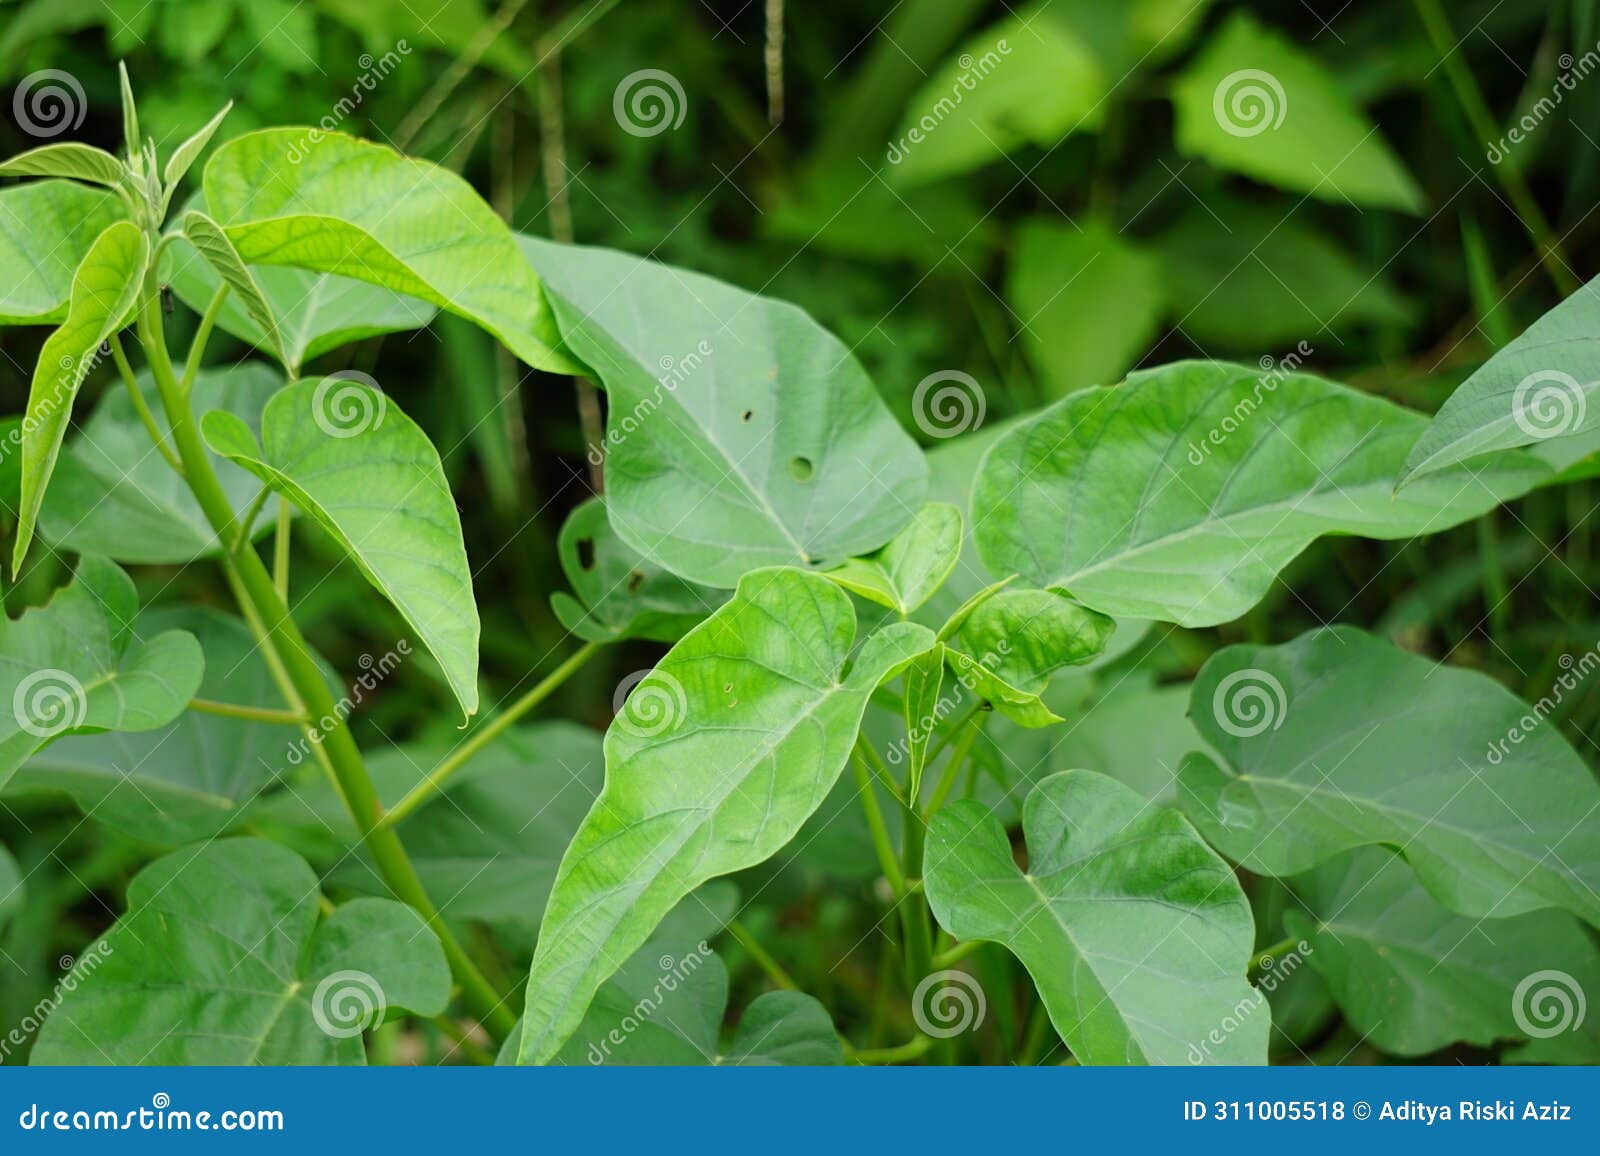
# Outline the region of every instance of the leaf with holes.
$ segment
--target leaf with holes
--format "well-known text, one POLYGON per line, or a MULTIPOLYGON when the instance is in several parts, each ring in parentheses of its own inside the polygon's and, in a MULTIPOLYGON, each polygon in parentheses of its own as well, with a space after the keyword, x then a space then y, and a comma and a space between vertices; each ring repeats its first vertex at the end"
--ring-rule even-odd
POLYGON ((523 247, 544 278, 566 341, 607 390, 606 497, 610 522, 624 541, 668 570, 706 586, 731 587, 749 570, 772 565, 827 566, 880 548, 914 517, 927 488, 927 466, 918 448, 894 420, 850 351, 796 306, 752 294, 705 276, 608 250, 563 246, 522 236, 523 247))
POLYGON ((373 585, 390 600, 439 663, 466 715, 476 711, 479 622, 458 514, 436 451, 425 433, 385 395, 353 380, 334 377, 297 382, 276 394, 262 412, 260 438, 239 416, 219 410, 206 414, 200 426, 211 450, 250 470, 329 532, 373 585))
POLYGON ((1230 868, 1174 809, 1154 808, 1133 790, 1091 771, 1066 771, 1044 779, 1029 793, 1022 817, 1028 852, 1027 872, 1018 868, 1002 825, 984 806, 968 799, 943 807, 929 823, 923 879, 939 925, 961 940, 987 940, 1003 944, 1019 958, 1032 977, 1056 1030, 1080 1062, 1092 1064, 1265 1063, 1270 1014, 1245 979, 1254 934, 1250 908, 1230 868), (1222 1032, 1223 1021, 1238 1019, 1235 1030, 1222 1032))
POLYGON ((549 1063, 580 1024, 597 990, 680 899, 706 880, 761 863, 783 847, 824 799, 850 755, 867 701, 878 685, 932 645, 932 632, 912 623, 894 623, 868 638, 851 660, 857 623, 847 595, 825 578, 790 569, 754 571, 743 579, 733 599, 683 638, 634 690, 605 736, 607 783, 561 861, 532 964, 520 1060, 525 1063, 549 1063))
POLYGON ((450 993, 449 971, 438 940, 414 910, 391 900, 358 898, 322 914, 319 881, 309 866, 291 851, 259 838, 224 839, 172 852, 144 869, 128 887, 128 912, 79 958, 80 978, 46 1021, 32 1054, 32 1063, 50 1065, 296 1065, 365 1063, 361 1031, 381 1024, 387 1011, 432 1015, 443 1011, 450 993))

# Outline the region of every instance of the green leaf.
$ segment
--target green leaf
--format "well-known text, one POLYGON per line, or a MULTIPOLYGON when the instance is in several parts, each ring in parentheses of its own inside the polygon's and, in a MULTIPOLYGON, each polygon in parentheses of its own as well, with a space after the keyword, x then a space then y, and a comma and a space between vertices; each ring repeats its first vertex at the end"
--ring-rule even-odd
POLYGON ((1212 362, 1182 362, 1130 375, 1121 387, 1080 391, 1007 432, 989 451, 973 491, 978 548, 991 573, 1019 573, 1034 585, 1054 587, 1105 613, 1207 626, 1237 618, 1266 595, 1278 573, 1316 538, 1330 532, 1396 540, 1436 532, 1468 520, 1554 476, 1548 466, 1526 455, 1506 458, 1488 469, 1451 471, 1394 495, 1393 478, 1426 420, 1413 412, 1307 374, 1212 362))
POLYGON ((1349 243, 1320 232, 1297 215, 1285 218, 1280 212, 1230 198, 1207 198, 1205 206, 1196 206, 1153 242, 1159 253, 1161 282, 1180 331, 1208 350, 1252 352, 1279 347, 1303 351, 1326 330, 1341 334, 1362 325, 1404 325, 1412 315, 1407 301, 1395 291, 1383 272, 1353 258, 1349 243))
POLYGON ((231 99, 203 126, 179 145, 171 154, 164 168, 162 182, 164 190, 163 209, 168 205, 180 182, 207 146, 215 133, 234 105, 231 99))
MULTIPOLYGON (((276 340, 257 325, 234 294, 225 299, 217 318, 219 328, 275 356, 286 357, 294 373, 316 356, 369 337, 427 326, 438 313, 427 302, 352 278, 285 266, 259 265, 248 268, 276 324, 276 340)), ((215 270, 181 234, 174 234, 162 251, 162 277, 171 284, 176 294, 197 313, 205 310, 222 281, 215 270)), ((189 203, 191 208, 202 200, 197 197, 189 203)))
POLYGON ((0 163, 0 176, 56 177, 88 182, 114 188, 120 184, 125 174, 124 164, 111 154, 89 145, 77 142, 59 142, 31 149, 0 163))
POLYGON ((1065 771, 1043 780, 1028 796, 1022 821, 1030 858, 1026 874, 1017 867, 1003 826, 980 804, 967 799, 940 809, 929 825, 923 873, 928 900, 940 925, 959 939, 1003 943, 1028 969, 1057 1031, 1081 1064, 1265 1063, 1270 1016, 1245 979, 1254 931, 1250 908, 1231 870, 1175 810, 1154 807, 1132 790, 1092 771, 1065 771))
POLYGON ((68 182, 51 180, 0 189, 0 324, 54 324, 64 319, 75 272, 93 243, 112 224, 126 217, 125 205, 116 194, 68 182))
POLYGON ((709 879, 761 863, 783 847, 824 799, 849 757, 869 697, 879 684, 932 644, 932 633, 917 624, 895 623, 869 638, 850 662, 857 622, 847 594, 823 578, 793 569, 755 571, 743 579, 733 599, 683 638, 634 690, 605 736, 606 786, 565 854, 554 885, 530 974, 521 1062, 548 1063, 579 1025, 596 991, 682 897, 709 879))
POLYGON ((26 896, 24 880, 21 870, 11 854, 4 846, 0 844, 0 931, 3 931, 13 914, 22 909, 26 896))
POLYGON ((961 510, 947 503, 929 503, 888 543, 865 557, 848 559, 823 575, 859 596, 894 610, 904 617, 921 607, 943 584, 959 558, 963 537, 961 510))
MULTIPOLYGON (((89 819, 138 839, 170 847, 213 837, 244 821, 253 804, 310 761, 293 727, 186 710, 163 726, 134 733, 84 733, 63 736, 27 760, 3 794, 56 790, 67 795, 89 819)), ((254 636, 243 621, 208 608, 179 606, 144 610, 133 623, 133 636, 146 646, 173 630, 194 636, 204 657, 204 674, 193 696, 242 706, 283 709, 283 697, 254 636)), ((329 672, 330 687, 338 684, 329 672)))
POLYGON ((266 840, 243 838, 217 841, 171 853, 145 868, 129 885, 127 914, 80 958, 81 977, 43 1026, 30 1058, 34 1064, 144 1065, 362 1064, 365 1059, 359 1032, 382 1022, 386 1010, 433 1016, 449 1002, 450 976, 441 946, 418 914, 394 900, 357 899, 321 916, 318 878, 294 853, 266 840))
POLYGON ((671 643, 728 599, 728 592, 704 587, 681 578, 643 557, 622 541, 609 524, 604 499, 595 496, 574 509, 563 525, 557 543, 562 568, 577 597, 558 591, 550 597, 553 611, 564 627, 586 640, 602 642, 634 638, 671 643))
MULTIPOLYGON (((218 552, 221 544, 184 480, 152 449, 150 438, 125 388, 107 391, 79 434, 68 442, 57 464, 39 516, 39 533, 54 545, 82 552, 98 552, 125 563, 182 564, 218 552)), ((191 407, 199 416, 215 410, 234 414, 253 430, 259 429, 261 412, 268 399, 283 386, 282 376, 263 363, 256 362, 198 373, 190 398, 191 407)), ((232 508, 242 516, 262 490, 260 478, 214 454, 211 461, 232 508)), ((273 511, 259 511, 254 528, 258 534, 273 526, 273 511)), ((152 411, 158 428, 165 434, 168 426, 163 410, 152 411)), ((147 398, 152 386, 147 374, 139 375, 147 398)))
POLYGON ((1088 663, 1104 651, 1116 626, 1112 619, 1080 605, 1057 591, 1010 587, 981 597, 959 612, 940 633, 949 665, 963 683, 1009 718, 1027 727, 1042 727, 1061 721, 1039 698, 1054 673, 1066 667, 1088 663))
POLYGON ((296 370, 283 344, 275 315, 250 269, 246 266, 221 226, 200 211, 190 211, 184 215, 182 226, 183 234, 231 290, 256 331, 264 336, 269 350, 292 373, 296 370))
POLYGON ((1086 386, 1114 384, 1145 354, 1156 339, 1166 290, 1162 269, 1157 259, 1102 220, 1062 225, 1047 218, 1024 219, 1016 234, 1006 293, 1031 361, 1052 399, 1086 386))
POLYGON ((1600 1023, 1578 1021, 1572 1004, 1564 1019, 1557 1003, 1541 1012, 1534 994, 1542 985, 1552 993, 1600 993, 1600 954, 1579 921, 1562 911, 1533 912, 1507 919, 1478 919, 1455 915, 1430 896, 1401 857, 1376 847, 1350 852, 1291 882, 1307 913, 1285 912, 1285 931, 1307 944, 1306 958, 1327 983, 1351 1027, 1376 1048, 1397 1056, 1424 1056, 1458 1041, 1487 1047, 1502 1039, 1529 1038, 1530 1029, 1573 1054, 1566 1062, 1591 1062, 1600 1057, 1600 1023))
POLYGON ((68 316, 43 344, 33 375, 23 428, 21 486, 18 527, 12 560, 13 570, 20 567, 30 545, 38 513, 64 437, 77 391, 95 362, 99 348, 121 328, 136 304, 149 258, 149 242, 141 229, 123 220, 108 227, 92 245, 74 275, 68 316))
POLYGON ((1421 213, 1426 204, 1421 190, 1379 132, 1317 60, 1287 38, 1258 24, 1248 13, 1237 12, 1209 41, 1172 87, 1178 150, 1269 184, 1335 202, 1421 213))
POLYGON ((118 65, 119 86, 125 149, 131 155, 137 155, 141 147, 142 138, 139 126, 136 106, 125 62, 119 60, 118 65))
POLYGON ((202 680, 203 656, 197 640, 182 631, 169 631, 146 640, 137 640, 130 629, 138 607, 133 581, 109 560, 85 554, 69 584, 57 592, 47 605, 27 611, 14 620, 0 615, 0 700, 11 708, 0 716, 0 787, 26 759, 63 734, 106 730, 143 731, 164 726, 182 711, 202 680))
POLYGON ((1538 444, 1542 454, 1560 470, 1593 449, 1600 426, 1600 404, 1589 406, 1600 386, 1600 338, 1595 335, 1600 312, 1600 282, 1597 278, 1567 298, 1496 353, 1455 390, 1409 453, 1399 483, 1408 490, 1424 477, 1497 452, 1538 444))
POLYGON ((570 373, 577 369, 562 350, 539 278, 518 249, 507 227, 460 176, 424 161, 406 158, 385 147, 340 134, 305 127, 262 130, 232 139, 215 151, 204 171, 207 210, 220 222, 247 263, 287 265, 351 277, 422 299, 481 325, 531 367, 570 373))
POLYGON ((905 759, 907 766, 906 799, 921 799, 921 789, 929 745, 935 731, 947 712, 947 708, 941 706, 946 653, 941 642, 909 663, 904 674, 903 718, 905 725, 905 759))
POLYGON ((1250 871, 1277 876, 1297 874, 1354 847, 1382 842, 1399 848, 1427 890, 1449 909, 1468 916, 1505 918, 1548 907, 1564 907, 1600 927, 1600 830, 1588 818, 1600 805, 1600 786, 1587 766, 1543 716, 1481 673, 1435 664, 1350 627, 1316 630, 1280 647, 1233 646, 1214 654, 1195 679, 1190 716, 1220 759, 1191 755, 1180 771, 1181 806, 1214 846, 1250 871))
POLYGON ((466 715, 476 712, 479 623, 459 518, 437 453, 424 432, 385 395, 353 379, 332 377, 296 382, 275 395, 262 413, 260 442, 249 426, 234 414, 216 411, 204 415, 200 428, 210 448, 260 477, 329 532, 373 585, 394 605, 439 663, 466 715))
POLYGON ((521 243, 544 278, 569 348, 590 367, 607 392, 606 496, 609 517, 619 536, 646 557, 694 582, 729 588, 750 570, 771 565, 825 566, 877 549, 908 523, 923 502, 928 472, 920 451, 892 417, 850 350, 795 306, 749 293, 708 277, 617 252, 555 244, 522 236, 521 243))

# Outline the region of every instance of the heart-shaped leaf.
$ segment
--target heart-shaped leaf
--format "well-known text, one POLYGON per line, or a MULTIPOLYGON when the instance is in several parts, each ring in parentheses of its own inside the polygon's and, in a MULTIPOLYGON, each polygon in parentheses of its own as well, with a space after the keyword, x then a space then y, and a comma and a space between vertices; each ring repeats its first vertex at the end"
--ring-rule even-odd
POLYGON ((203 180, 206 204, 246 263, 287 265, 351 277, 419 298, 478 323, 530 366, 562 373, 577 370, 562 351, 538 275, 521 255, 507 227, 465 180, 450 171, 373 143, 310 127, 268 129, 239 136, 220 147, 207 163, 203 180))
POLYGON ((1002 823, 980 804, 967 799, 942 808, 929 823, 923 874, 929 902, 941 926, 958 938, 999 942, 1016 954, 1030 973, 1057 1031, 1081 1064, 1265 1063, 1270 1014, 1245 979, 1254 933, 1250 908, 1231 870, 1174 809, 1154 808, 1134 791, 1092 771, 1065 771, 1042 780, 1027 797, 1022 818, 1029 856, 1027 872, 1018 869, 1002 823))
POLYGON ((364 1064, 360 1031, 381 1024, 388 1009, 430 1016, 444 1010, 450 996, 450 973, 437 938, 414 910, 390 900, 357 899, 321 916, 318 878, 299 856, 266 840, 240 837, 175 851, 146 867, 129 885, 128 911, 107 934, 80 957, 81 977, 46 1021, 30 1056, 33 1064, 140 1065, 364 1064))
MULTIPOLYGON (((62 791, 96 822, 152 843, 174 846, 216 836, 242 821, 253 803, 309 761, 295 727, 189 710, 155 730, 66 735, 32 756, 11 781, 9 792, 62 791)), ((207 608, 196 606, 148 609, 134 622, 133 635, 146 642, 178 629, 195 637, 205 658, 204 675, 195 696, 220 703, 274 709, 283 708, 283 698, 254 636, 243 621, 207 608)))
POLYGON ((709 879, 761 863, 781 848, 821 803, 849 758, 868 699, 879 684, 933 644, 932 632, 916 624, 895 623, 869 638, 850 662, 857 626, 848 595, 826 579, 794 569, 756 571, 743 578, 733 599, 683 638, 633 690, 605 737, 606 786, 568 848, 552 891, 529 979, 521 1062, 548 1063, 577 1028, 601 983, 648 938, 655 926, 680 899, 709 879))
POLYGON ((1563 907, 1600 927, 1600 783, 1551 723, 1491 679, 1477 672, 1435 664, 1353 628, 1315 630, 1279 647, 1233 646, 1214 654, 1195 679, 1190 715, 1221 761, 1192 754, 1180 769, 1180 805, 1215 847, 1252 872, 1281 876, 1301 873, 1349 849, 1378 842, 1398 847, 1428 891, 1452 911, 1480 918, 1506 918, 1547 907, 1563 907))
POLYGON ((64 320, 75 272, 94 242, 110 225, 126 217, 125 204, 116 194, 67 181, 51 180, 0 189, 0 324, 52 324, 64 320))
POLYGON ((1425 476, 1495 452, 1538 444, 1544 456, 1560 469, 1594 449, 1600 425, 1600 404, 1590 406, 1600 388, 1600 282, 1598 278, 1579 289, 1498 351, 1453 392, 1407 456, 1400 480, 1406 494, 1425 476))
POLYGON ((977 542, 985 564, 996 574, 1019 573, 1035 585, 1056 587, 1107 614, 1159 619, 1197 628, 1236 619, 1264 596, 1281 569, 1319 536, 1337 532, 1391 540, 1436 532, 1473 517, 1555 475, 1549 466, 1526 455, 1511 456, 1483 469, 1448 471, 1394 494, 1394 480, 1407 451, 1427 423, 1421 415, 1307 374, 1212 362, 1184 362, 1132 375, 1117 388, 1081 390, 1005 433, 984 460, 973 493, 977 542))
POLYGON ((704 587, 681 578, 638 554, 615 533, 607 517, 604 500, 596 496, 577 507, 568 517, 558 537, 558 551, 564 572, 577 597, 559 591, 551 596, 552 611, 566 628, 586 640, 600 642, 634 638, 666 642, 675 641, 727 599, 727 592, 704 587))
MULTIPOLYGON (((101 553, 124 563, 181 564, 218 552, 221 543, 184 480, 158 455, 126 389, 106 391, 87 423, 65 447, 54 472, 39 517, 40 534, 56 546, 101 553)), ((189 403, 197 415, 219 410, 235 415, 253 429, 259 429, 261 411, 270 397, 283 386, 283 377, 264 363, 250 362, 235 367, 200 372, 193 385, 189 403)), ((234 510, 242 516, 262 491, 261 479, 213 453, 211 463, 234 510)), ((257 515, 254 531, 263 532, 273 524, 273 511, 263 509, 257 515)), ((158 430, 168 433, 164 410, 152 411, 158 430)), ((151 385, 147 374, 139 378, 148 395, 151 385)))
POLYGON ((298 382, 275 394, 262 413, 260 441, 243 419, 217 410, 202 418, 201 429, 210 448, 254 473, 329 532, 373 585, 393 604, 437 660, 466 714, 476 712, 479 623, 458 514, 438 455, 425 433, 384 394, 354 380, 335 377, 298 382))
POLYGON ((959 508, 946 503, 929 503, 923 506, 905 527, 880 549, 864 557, 849 559, 824 575, 852 592, 898 612, 903 618, 919 608, 941 587, 959 559, 963 538, 963 524, 959 508))
POLYGON ((922 504, 927 484, 927 466, 915 444, 894 420, 850 350, 798 308, 704 276, 610 250, 558 245, 523 236, 520 243, 544 279, 569 348, 590 367, 607 392, 606 494, 609 519, 623 540, 676 574, 711 587, 732 587, 747 571, 771 565, 824 566, 877 549, 908 523, 922 504))
POLYGON ((22 465, 19 519, 12 566, 19 569, 29 547, 38 513, 70 419, 73 401, 101 346, 122 327, 136 304, 149 256, 149 240, 132 222, 121 221, 111 225, 96 239, 74 274, 67 317, 45 341, 34 370, 22 433, 22 465))
POLYGON ((116 565, 100 556, 84 555, 70 583, 57 592, 46 606, 29 610, 14 620, 0 615, 0 700, 11 708, 0 716, 0 788, 26 759, 61 735, 104 730, 147 731, 166 725, 182 711, 201 682, 204 659, 197 640, 183 631, 171 630, 145 640, 136 639, 131 627, 138 608, 135 585, 116 565))
POLYGON ((1507 919, 1476 919, 1453 914, 1430 896, 1401 857, 1375 846, 1350 852, 1291 882, 1306 911, 1285 912, 1285 931, 1307 944, 1306 959, 1326 981, 1351 1027, 1374 1046, 1396 1056, 1423 1056, 1459 1041, 1483 1046, 1532 1035, 1561 1047, 1570 1062, 1593 1062, 1600 1057, 1600 1022, 1577 1014, 1577 1002, 1600 992, 1600 953, 1577 919, 1560 911, 1533 912, 1507 919), (1567 1001, 1564 1015, 1559 1000, 1563 992, 1567 1001), (1542 1008, 1545 997, 1559 1001, 1542 1008))

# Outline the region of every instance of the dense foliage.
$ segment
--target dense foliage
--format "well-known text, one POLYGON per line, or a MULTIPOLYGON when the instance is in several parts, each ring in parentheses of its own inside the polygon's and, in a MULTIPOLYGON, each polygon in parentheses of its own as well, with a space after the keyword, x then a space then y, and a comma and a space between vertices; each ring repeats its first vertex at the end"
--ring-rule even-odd
POLYGON ((9 543, 0 656, 0 1033, 8 1063, 1198 1063, 1600 1060, 1600 800, 1593 502, 1600 438, 1590 207, 1600 195, 1600 13, 1594 5, 1352 4, 1330 19, 1286 3, 907 0, 888 13, 606 0, 562 12, 520 0, 122 4, 27 0, 0 6, 13 138, 0 165, 1 525, 9 543))

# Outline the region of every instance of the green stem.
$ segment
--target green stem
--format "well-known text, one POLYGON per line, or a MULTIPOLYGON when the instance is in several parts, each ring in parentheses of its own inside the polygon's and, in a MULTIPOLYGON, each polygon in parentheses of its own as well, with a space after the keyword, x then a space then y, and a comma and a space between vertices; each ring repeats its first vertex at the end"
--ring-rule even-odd
POLYGON ((160 429, 146 401, 121 344, 119 335, 113 334, 109 340, 115 363, 130 395, 135 410, 155 446, 173 469, 181 475, 183 471, 181 461, 167 443, 165 435, 160 429))
POLYGON ((987 941, 983 940, 969 940, 958 944, 943 952, 936 954, 933 960, 933 966, 935 970, 945 970, 971 955, 984 946, 987 941))
POLYGON ((1290 937, 1273 944, 1254 955, 1249 964, 1249 971, 1253 973, 1260 971, 1271 961, 1281 958, 1283 954, 1296 946, 1299 942, 1298 938, 1290 937))
POLYGON ((786 990, 799 990, 798 986, 777 961, 766 951, 749 931, 735 918, 726 924, 726 928, 776 986, 786 990))
MULTIPOLYGON (((229 291, 225 283, 218 287, 202 316, 190 347, 179 388, 182 398, 187 399, 192 389, 210 335, 229 291)), ((162 356, 167 357, 163 347, 162 356)))
POLYGON ((199 698, 189 700, 188 708, 203 713, 255 721, 302 727, 308 720, 304 714, 291 710, 267 708, 228 703, 199 698))
MULTIPOLYGON (((1414 4, 1472 130, 1486 145, 1499 138, 1496 122, 1470 69, 1459 54, 1448 19, 1438 0, 1414 0, 1414 4)), ((1579 283, 1549 225, 1518 168, 1508 159, 1490 166, 1525 230, 1539 251, 1540 258, 1552 281, 1563 295, 1570 295, 1579 289, 1579 283)))
MULTIPOLYGON (((358 749, 309 648, 278 594, 259 555, 247 544, 226 556, 235 591, 243 595, 241 606, 260 621, 305 712, 317 724, 306 728, 307 739, 326 757, 341 794, 376 865, 396 897, 416 909, 437 934, 467 1004, 486 1026, 502 1038, 515 1026, 515 1016, 468 957, 430 899, 400 840, 392 831, 376 830, 382 807, 358 749)), ((202 441, 182 383, 176 377, 165 344, 158 287, 153 282, 147 287, 139 321, 139 337, 148 357, 189 487, 221 543, 234 542, 238 522, 202 441)), ((189 366, 197 366, 200 350, 191 348, 189 366)), ((207 312, 210 317, 219 305, 220 292, 207 312)))
POLYGON ((442 761, 398 802, 378 819, 375 829, 385 832, 403 820, 440 789, 477 753, 562 685, 600 649, 601 643, 588 642, 494 719, 478 729, 449 756, 442 761))
POLYGON ((906 1043, 893 1047, 874 1049, 855 1049, 846 1044, 846 1062, 861 1065, 878 1065, 902 1063, 917 1059, 936 1046, 938 1041, 931 1037, 919 1035, 906 1043))
POLYGON ((953 789, 961 768, 981 731, 981 722, 974 722, 972 715, 958 740, 924 813, 930 817, 938 812, 953 789))
POLYGON ((287 499, 280 495, 275 529, 274 548, 273 582, 279 597, 287 605, 288 601, 290 564, 290 538, 291 506, 287 499))
POLYGON ((858 785, 858 795, 861 800, 879 863, 895 897, 899 899, 905 893, 905 881, 900 869, 878 800, 872 774, 858 746, 851 761, 858 785))

